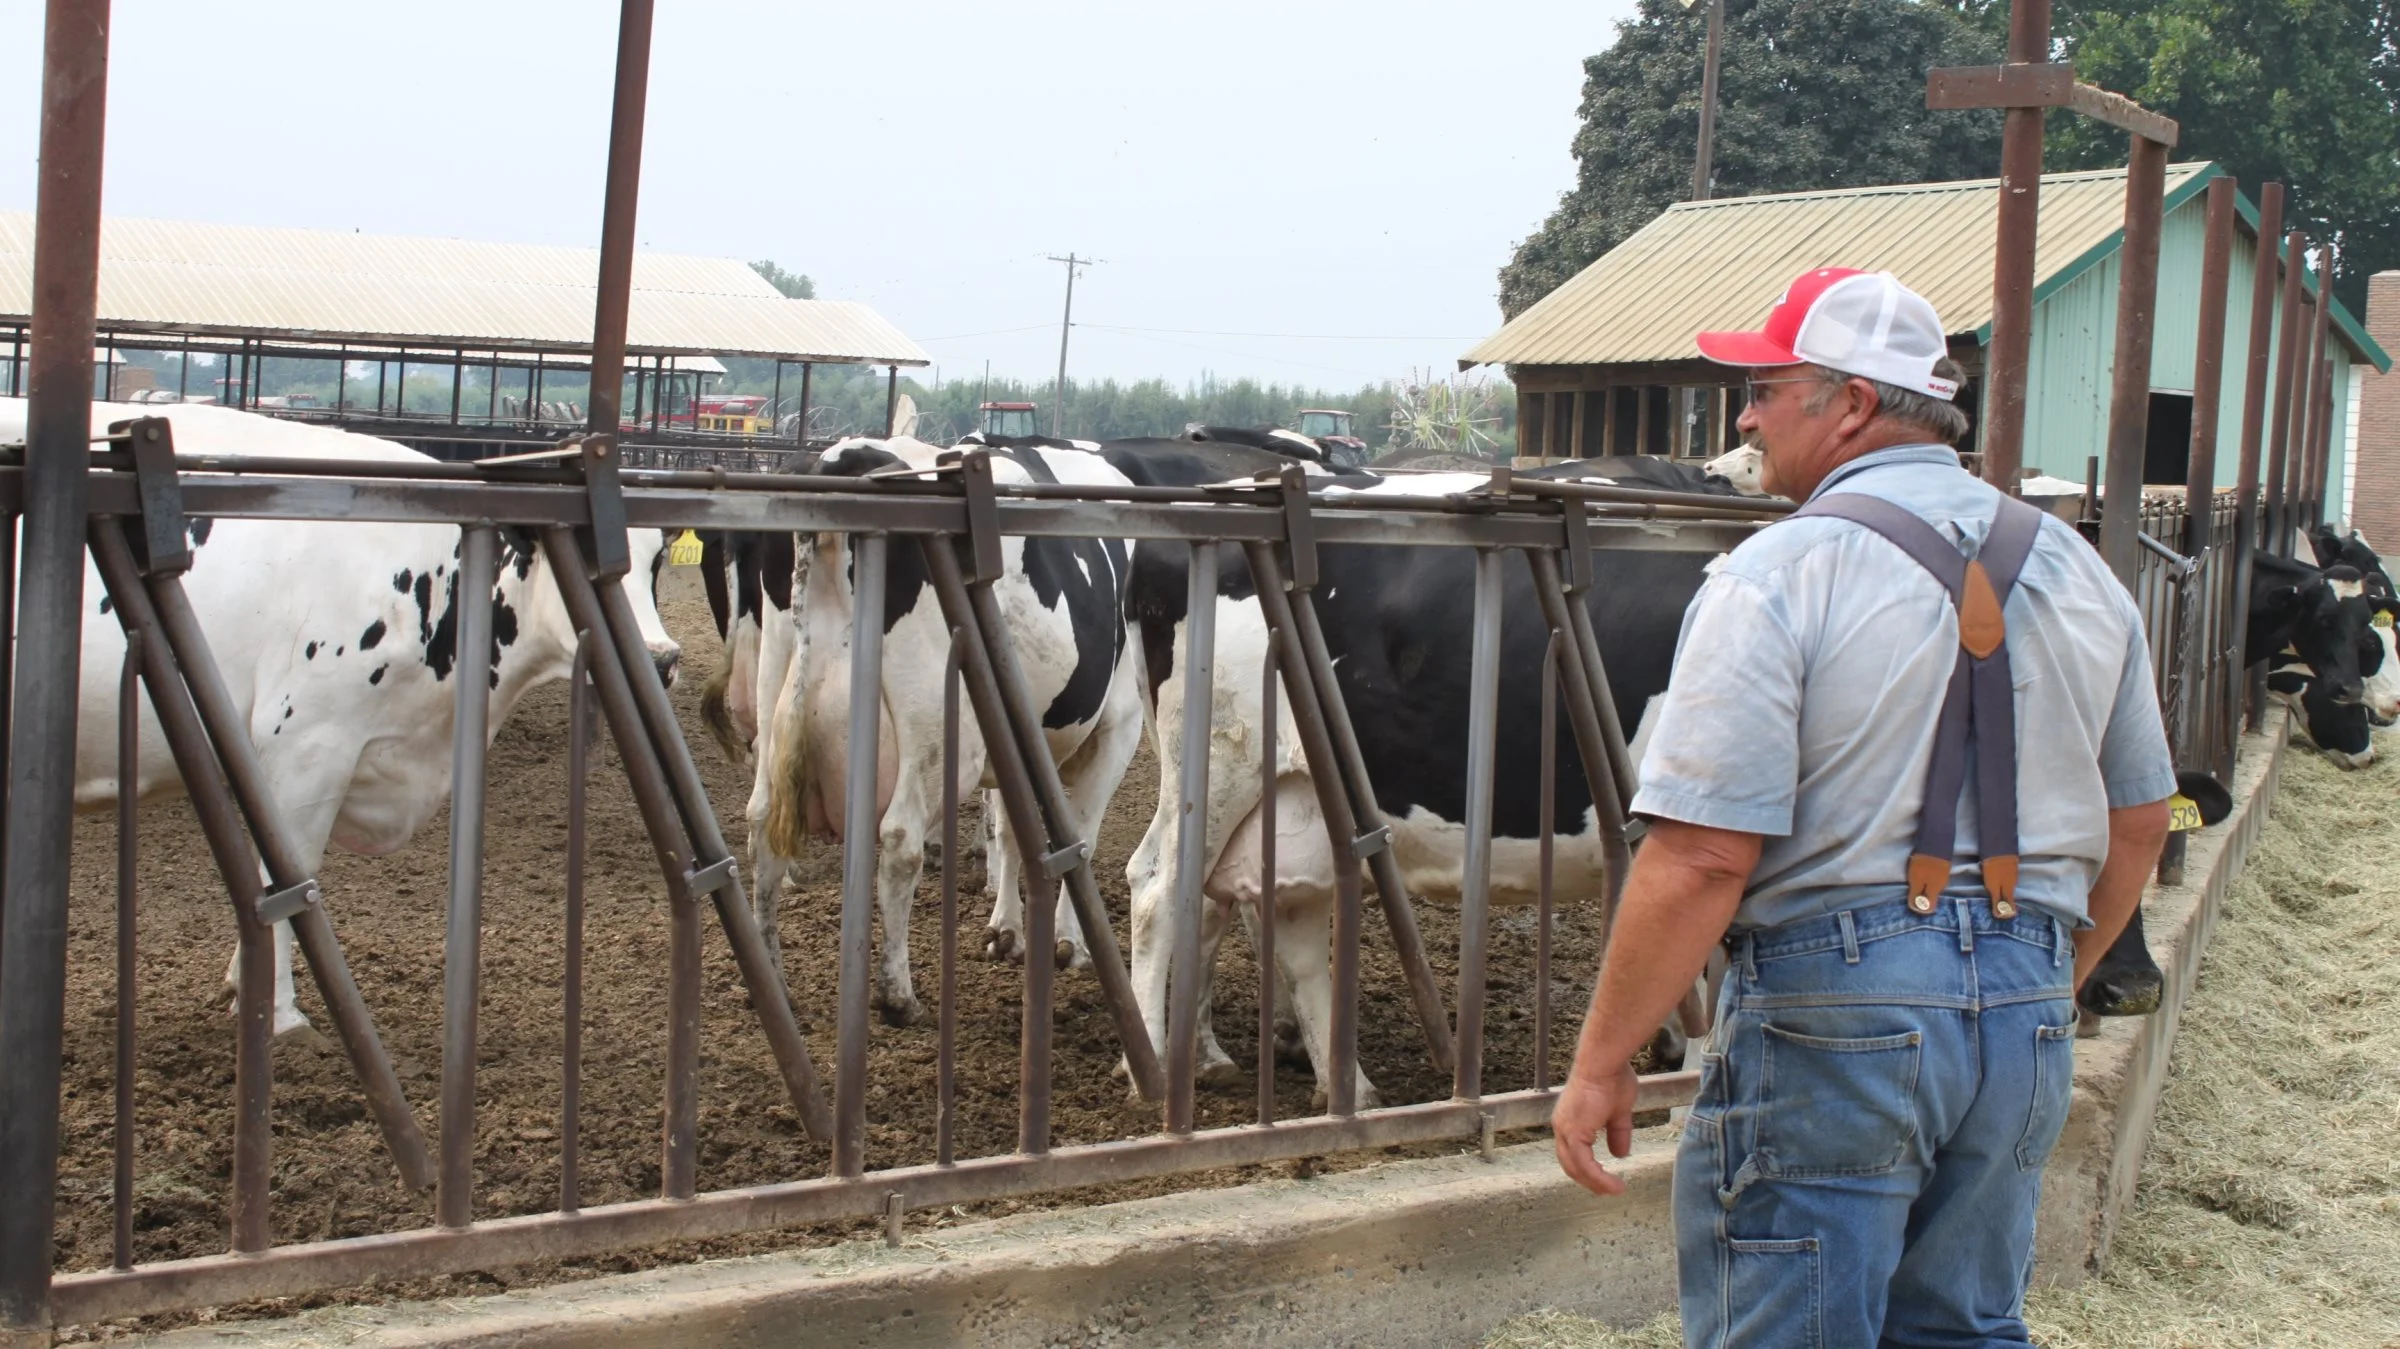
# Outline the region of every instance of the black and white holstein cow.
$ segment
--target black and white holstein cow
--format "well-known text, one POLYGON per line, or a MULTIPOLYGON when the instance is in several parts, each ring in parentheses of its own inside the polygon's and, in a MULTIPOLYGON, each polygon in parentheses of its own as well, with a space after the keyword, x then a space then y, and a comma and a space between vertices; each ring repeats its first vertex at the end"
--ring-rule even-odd
MULTIPOLYGON (((1002 543, 1003 575, 992 586, 1083 839, 1091 839, 1140 741, 1139 656, 1127 640, 1120 598, 1128 567, 1124 545, 1116 540, 1008 538, 1002 543)), ((757 756, 760 772, 750 811, 762 926, 774 940, 777 887, 806 836, 840 839, 846 766, 853 583, 848 544, 838 533, 797 536, 791 600, 794 639, 757 756)), ((914 542, 902 539, 888 550, 878 748, 878 909, 884 930, 876 1003, 887 1022, 906 1025, 923 1015, 910 973, 907 920, 921 875, 926 841, 940 817, 944 675, 951 636, 914 542)), ((1074 450, 1024 449, 993 455, 995 481, 1122 485, 1126 481, 1097 456, 1074 450)), ((933 468, 939 449, 909 438, 849 440, 826 451, 814 472, 847 477, 898 467, 933 468)), ((1003 954, 1023 933, 1015 879, 1027 874, 1013 837, 1005 835, 995 865, 995 938, 1003 954)), ((963 717, 956 770, 962 795, 985 783, 988 754, 975 718, 963 717)), ((1059 944, 1071 963, 1089 966, 1088 948, 1062 883, 1056 895, 1059 944)), ((779 654, 762 641, 761 681, 779 654)))
MULTIPOLYGON (((182 581, 235 705, 244 715, 275 801, 310 873, 317 870, 328 843, 369 857, 396 852, 444 804, 451 790, 460 529, 452 525, 199 519, 192 522, 193 564, 182 581)), ((576 636, 542 553, 522 534, 504 530, 493 612, 490 725, 494 735, 527 691, 570 674, 576 636)), ((209 406, 94 404, 94 434, 112 422, 148 415, 169 419, 178 453, 394 461, 426 457, 389 441, 209 406)), ((116 802, 119 674, 126 644, 95 566, 87 558, 77 738, 76 806, 93 811, 116 802)), ((656 616, 652 584, 664 541, 658 530, 637 530, 632 539, 636 581, 626 587, 653 661, 670 683, 681 651, 656 616)), ((138 795, 150 799, 183 790, 177 767, 145 698, 141 719, 138 795)), ((294 1001, 291 931, 287 922, 276 928, 275 1034, 309 1027, 294 1001)), ((0 398, 0 444, 23 439, 26 401, 0 398)))
MULTIPOLYGON (((1410 895, 1455 901, 1460 889, 1464 833, 1474 549, 1440 547, 1320 546, 1316 609, 1378 805, 1392 827, 1392 846, 1410 895)), ((1268 637, 1242 550, 1220 546, 1205 832, 1201 970, 1211 970, 1228 909, 1254 914, 1260 901, 1260 682, 1268 637)), ((1161 785, 1158 813, 1130 861, 1134 982, 1154 1043, 1165 1044, 1177 795, 1183 734, 1181 643, 1186 613, 1186 547, 1136 545, 1126 615, 1138 632, 1161 785)), ((1330 1087, 1330 916, 1336 881, 1328 840, 1287 703, 1278 702, 1275 957, 1323 1098, 1330 1087)), ((1548 637, 1524 562, 1512 558, 1505 567, 1498 728, 1499 773, 1493 809, 1491 901, 1509 905, 1536 901, 1539 836, 1539 683, 1548 637)), ((1666 683, 1683 614, 1712 557, 1707 552, 1611 551, 1595 555, 1596 582, 1585 595, 1621 717, 1629 726, 1666 683)), ((1602 857, 1598 824, 1576 745, 1562 717, 1557 746, 1555 893, 1562 904, 1601 893, 1602 857)), ((1270 456, 1240 447, 1191 443, 1180 453, 1128 454, 1108 445, 1102 455, 1138 484, 1185 486, 1242 478, 1275 466, 1270 456)), ((1401 496, 1449 494, 1483 483, 1483 474, 1360 475, 1339 475, 1326 489, 1401 496)), ((1206 1077, 1235 1071, 1210 1029, 1204 989, 1198 1063, 1206 1077)), ((1539 469, 1543 477, 1602 477, 1589 463, 1539 469)), ((1362 1070, 1355 1085, 1362 1108, 1378 1099, 1362 1070)))

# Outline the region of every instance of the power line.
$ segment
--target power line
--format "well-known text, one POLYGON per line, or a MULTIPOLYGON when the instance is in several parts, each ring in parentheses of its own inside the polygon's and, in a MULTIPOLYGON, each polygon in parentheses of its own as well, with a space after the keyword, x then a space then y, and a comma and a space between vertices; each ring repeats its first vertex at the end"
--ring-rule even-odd
POLYGON ((1354 334, 1310 334, 1144 327, 1086 322, 1075 326, 1091 327, 1100 330, 1135 333, 1161 333, 1187 335, 1304 340, 1351 341, 1384 340, 1433 342, 1438 341, 1479 341, 1486 333, 1463 337, 1454 334, 1434 335, 1354 334))
POLYGON ((1047 322, 1008 328, 922 338, 916 340, 922 342, 938 342, 1017 333, 1040 330, 1047 330, 1047 322))

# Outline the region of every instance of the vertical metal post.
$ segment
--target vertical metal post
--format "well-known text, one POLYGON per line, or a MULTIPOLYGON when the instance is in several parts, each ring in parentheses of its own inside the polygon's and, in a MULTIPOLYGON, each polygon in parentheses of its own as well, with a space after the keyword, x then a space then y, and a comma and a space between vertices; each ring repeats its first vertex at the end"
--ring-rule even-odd
POLYGON ((1261 872, 1256 926, 1258 978, 1257 1111, 1260 1126, 1275 1123, 1276 1030, 1275 1013, 1278 978, 1275 950, 1275 932, 1277 913, 1277 810, 1278 656, 1276 635, 1270 631, 1261 675, 1262 711, 1260 726, 1261 786, 1259 807, 1261 872))
POLYGON ((2296 268, 2303 282, 2292 363, 2287 382, 2290 405, 2288 439, 2279 486, 2281 507, 2279 531, 2286 556, 2309 557, 2307 552, 2295 552, 2294 533, 2299 530, 2303 503, 2302 492, 2313 387, 2314 369, 2309 357, 2317 309, 2313 296, 2306 292, 2307 266, 2304 256, 2296 255, 2296 268))
MULTIPOLYGON (((781 389, 786 361, 780 357, 776 361, 773 388, 770 404, 770 425, 773 425, 773 418, 781 415, 781 389)), ((638 384, 636 421, 639 417, 638 406, 638 384)))
POLYGON ((2128 163, 2111 393, 2101 552, 2116 577, 2131 589, 2139 562, 2140 504, 2142 491, 2167 146, 2144 137, 2134 136, 2128 163))
POLYGON ((2279 327, 2274 372, 2274 401, 2267 455, 2264 546, 2277 556, 2292 556, 2285 487, 2295 393, 2294 378, 2299 359, 2305 240, 2296 229, 2285 235, 2279 327))
POLYGON ((631 284, 653 14, 652 0, 622 0, 596 300, 587 432, 614 436, 619 430, 629 293, 631 284))
POLYGON ((1542 670, 1538 880, 1536 926, 1534 1090, 1547 1090, 1550 1083, 1550 972, 1554 902, 1557 747, 1557 703, 1563 633, 1553 627, 1546 647, 1542 670))
POLYGON ((2194 372, 2193 418, 2187 465, 2183 551, 2192 557, 2216 542, 2211 535, 2217 446, 2222 396, 2228 293, 2235 222, 2236 185, 2231 178, 2221 177, 2208 184, 2194 372))
POLYGON ((2317 288, 2307 367, 2309 396, 2304 418, 2306 430, 2297 459, 2301 472, 2299 495, 2304 518, 2295 522, 2312 526, 2321 520, 2330 456, 2330 371, 2324 362, 2332 307, 2333 250, 2330 245, 2321 245, 2317 251, 2317 288))
POLYGON ((894 434, 896 411, 897 385, 897 364, 887 367, 887 394, 886 415, 883 434, 887 439, 894 434))
POLYGON ((573 1213, 580 1209, 580 1126, 586 842, 590 752, 596 712, 590 676, 594 633, 579 632, 570 678, 566 883, 562 1017, 564 1024, 561 1112, 560 1212, 573 1213))
MULTIPOLYGON (((345 344, 337 350, 337 385, 334 412, 338 420, 346 414, 347 349, 345 344)), ((185 360, 188 364, 188 350, 185 360)), ((188 349, 188 336, 186 342, 188 349)))
MULTIPOLYGON (((1724 0, 1709 0, 1701 104, 1696 156, 1690 198, 1696 201, 1709 200, 1718 91, 1724 0)), ((1578 408, 1581 399, 1577 397, 1570 402, 1570 409, 1578 408)))
MULTIPOLYGON (((888 536, 881 534, 852 535, 853 610, 843 845, 843 883, 840 934, 834 1170, 838 1177, 857 1178, 864 1170, 865 1089, 870 985, 870 943, 878 837, 879 730, 888 536)), ((1047 966, 1047 948, 1028 954, 1027 967, 1047 966)))
POLYGON ((97 283, 109 20, 108 0, 48 0, 45 22, 24 502, 23 593, 15 629, 24 657, 15 664, 5 825, 4 899, 0 899, 0 1196, 0 1343, 47 1341, 58 1148, 72 806, 79 670, 92 353, 97 283))
POLYGON ((1469 701, 1465 833, 1461 873, 1459 979, 1454 1097, 1464 1100, 1480 1099, 1482 1091, 1483 1019, 1488 957, 1492 808, 1495 779, 1504 554, 1490 547, 1476 551, 1469 701))
POLYGON ((453 381, 452 396, 449 421, 452 426, 457 425, 460 418, 464 362, 463 349, 455 349, 453 355, 453 381))
POLYGON ((487 522, 464 527, 457 590, 462 613, 454 672, 453 779, 445 946, 440 1168, 436 1205, 438 1222, 447 1227, 464 1227, 472 1222, 476 1065, 478 1032, 486 750, 489 732, 489 673, 492 657, 492 592, 496 574, 497 530, 487 522))
POLYGON ((119 1270, 132 1269, 132 1207, 135 1154, 136 986, 140 688, 141 637, 130 633, 119 685, 117 785, 117 888, 114 1169, 112 1199, 114 1224, 113 1267, 119 1270))
MULTIPOLYGON (((1193 1126, 1199 995, 1202 982, 1201 915, 1206 865, 1206 812, 1210 739, 1213 725, 1214 623, 1217 607, 1218 545, 1213 539, 1189 543, 1185 643, 1179 668, 1184 680, 1181 775, 1178 785, 1175 878, 1167 1083, 1166 1130, 1187 1135, 1193 1126)), ((1047 953, 1037 948, 1028 954, 1031 961, 1047 953)))
POLYGON ((184 336, 182 358, 179 364, 178 403, 188 397, 188 377, 191 354, 191 339, 188 334, 184 336))
MULTIPOLYGON (((2240 551, 2234 578, 2233 629, 2229 643, 2237 658, 2246 650, 2249 594, 2254 552, 2259 543, 2261 458, 2273 347, 2274 304, 2278 282, 2277 245, 2281 230, 2284 189, 2280 182, 2267 182, 2261 189, 2254 253, 2254 272, 2236 492, 2235 545, 2240 551)), ((2264 714, 2265 668, 2263 663, 2244 671, 2242 698, 2247 722, 2254 727, 2264 714)))
MULTIPOLYGON (((406 355, 408 350, 403 345, 398 350, 393 366, 393 402, 392 415, 396 418, 405 418, 407 411, 405 404, 406 355)), ((247 386, 247 365, 245 356, 245 389, 247 386)))
POLYGON ((802 381, 795 435, 795 444, 805 446, 807 439, 807 422, 810 409, 813 375, 813 362, 802 362, 802 381))
MULTIPOLYGON (((2043 107, 2013 107, 2005 109, 1994 270, 1994 305, 1986 367, 1986 414, 1980 437, 1986 482, 2014 495, 2022 462, 2035 273, 2035 250, 2043 156, 2043 107)), ((2011 0, 2007 61, 2012 64, 2041 63, 2050 60, 2051 0, 2011 0)))
POLYGON ((945 1167, 954 1163, 955 1113, 955 1049, 958 1011, 957 1000, 958 903, 957 865, 960 843, 958 825, 958 788, 961 705, 960 683, 966 630, 953 628, 945 664, 944 685, 941 910, 940 1000, 938 1005, 936 1163, 945 1167))

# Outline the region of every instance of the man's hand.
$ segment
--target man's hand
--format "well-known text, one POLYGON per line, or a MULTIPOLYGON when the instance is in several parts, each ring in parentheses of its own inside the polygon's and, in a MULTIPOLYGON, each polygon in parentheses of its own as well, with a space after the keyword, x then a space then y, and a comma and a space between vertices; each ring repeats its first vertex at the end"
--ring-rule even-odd
POLYGON ((1623 1062, 1613 1071, 1596 1080, 1572 1074, 1562 1088, 1551 1121, 1557 1157, 1566 1174, 1589 1191, 1604 1197, 1622 1193, 1626 1187, 1624 1180, 1601 1166, 1594 1149, 1598 1137, 1604 1129, 1610 1154, 1619 1159, 1629 1156, 1632 1145, 1632 1117, 1639 1084, 1630 1062, 1623 1062))

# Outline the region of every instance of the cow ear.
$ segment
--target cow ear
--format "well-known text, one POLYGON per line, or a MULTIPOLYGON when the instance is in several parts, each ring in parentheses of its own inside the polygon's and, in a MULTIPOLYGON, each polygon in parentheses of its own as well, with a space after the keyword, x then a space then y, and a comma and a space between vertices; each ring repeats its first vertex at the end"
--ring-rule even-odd
POLYGON ((2230 792, 2209 774, 2182 770, 2177 776, 2179 794, 2191 800, 2199 809, 2203 823, 2212 826, 2221 822, 2230 815, 2232 804, 2230 792))

